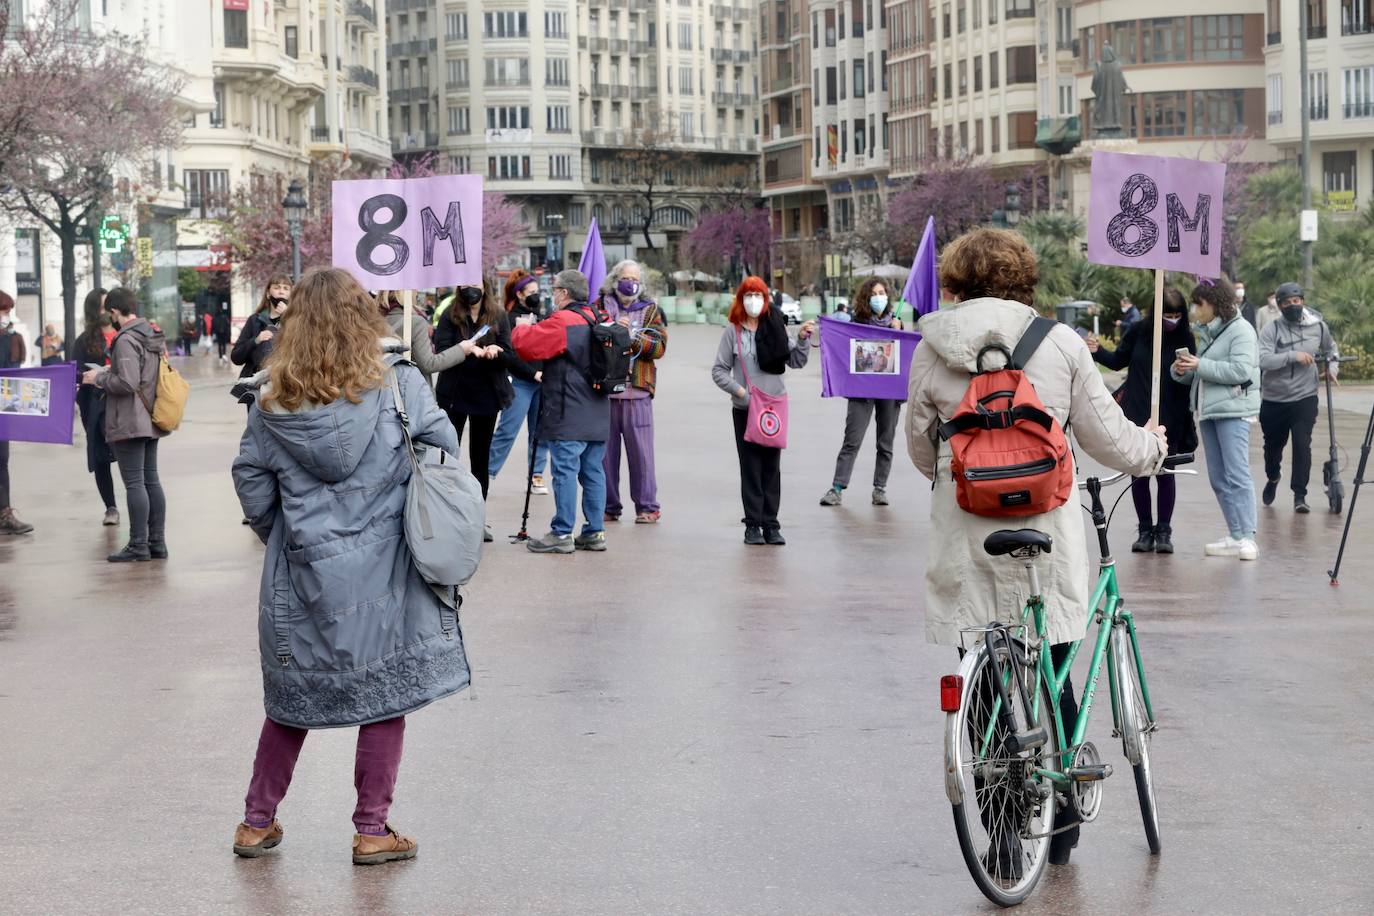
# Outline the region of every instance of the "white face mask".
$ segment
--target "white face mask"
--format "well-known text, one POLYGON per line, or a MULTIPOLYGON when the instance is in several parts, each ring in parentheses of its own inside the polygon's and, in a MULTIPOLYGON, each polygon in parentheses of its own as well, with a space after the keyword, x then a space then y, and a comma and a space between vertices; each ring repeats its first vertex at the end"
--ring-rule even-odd
POLYGON ((743 303, 747 314, 752 318, 756 318, 760 316, 763 310, 764 304, 763 297, 758 295, 751 295, 743 297, 743 303))
POLYGON ((874 314, 881 315, 886 311, 888 304, 888 297, 884 295, 878 295, 876 296, 871 296, 869 303, 874 314))

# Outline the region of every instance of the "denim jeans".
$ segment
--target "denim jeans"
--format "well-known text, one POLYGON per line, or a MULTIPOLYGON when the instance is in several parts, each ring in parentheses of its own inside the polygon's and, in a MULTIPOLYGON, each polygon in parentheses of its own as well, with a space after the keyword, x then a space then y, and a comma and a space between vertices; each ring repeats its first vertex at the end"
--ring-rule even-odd
POLYGON ((1250 422, 1241 418, 1202 420, 1200 426, 1202 441, 1206 452, 1209 481, 1221 508, 1230 535, 1234 538, 1253 538, 1257 528, 1257 511, 1252 477, 1249 465, 1249 450, 1250 422))
MULTIPOLYGON (((519 378, 511 377, 514 394, 513 402, 502 412, 490 449, 489 472, 492 477, 497 476, 506 461, 520 430, 522 423, 527 423, 531 445, 535 440, 542 399, 540 395, 541 384, 519 378)), ((533 461, 533 473, 542 475, 549 450, 548 443, 539 441, 536 454, 526 459, 533 461)))
POLYGON ((551 526, 552 531, 559 536, 571 534, 576 522, 578 484, 582 486, 582 506, 585 522, 581 534, 587 535, 604 530, 604 515, 606 498, 604 460, 606 443, 568 440, 556 440, 549 443, 556 511, 551 526))

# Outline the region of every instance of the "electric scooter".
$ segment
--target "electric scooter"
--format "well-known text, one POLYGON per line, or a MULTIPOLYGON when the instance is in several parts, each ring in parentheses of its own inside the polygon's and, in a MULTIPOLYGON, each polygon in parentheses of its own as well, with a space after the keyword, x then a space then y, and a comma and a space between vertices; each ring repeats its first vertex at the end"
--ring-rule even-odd
POLYGON ((1333 384, 1329 363, 1352 362, 1356 357, 1340 357, 1334 360, 1324 355, 1316 355, 1316 362, 1321 365, 1325 376, 1326 400, 1330 442, 1329 458, 1322 466, 1323 485, 1327 494, 1331 513, 1338 515, 1342 512, 1344 490, 1340 477, 1340 469, 1334 423, 1334 413, 1332 400, 1333 384))

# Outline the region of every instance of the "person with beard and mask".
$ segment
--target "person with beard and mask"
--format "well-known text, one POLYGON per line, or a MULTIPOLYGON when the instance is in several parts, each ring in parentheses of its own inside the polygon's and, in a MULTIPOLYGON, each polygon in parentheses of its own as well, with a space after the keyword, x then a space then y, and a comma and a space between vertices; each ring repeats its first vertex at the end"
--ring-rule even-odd
MULTIPOLYGON (((460 444, 466 427, 469 431, 470 470, 480 485, 484 499, 488 493, 491 442, 499 413, 512 401, 513 393, 501 356, 511 347, 509 321, 503 309, 487 295, 482 286, 459 286, 456 298, 435 330, 435 347, 442 353, 471 340, 473 344, 472 358, 439 373, 436 390, 438 404, 448 415, 456 431, 460 444), (474 340, 480 329, 487 330, 482 337, 474 340)), ((493 539, 488 531, 487 540, 493 539)))
MULTIPOLYGON (((1115 395, 1126 418, 1143 427, 1150 419, 1154 344, 1153 316, 1147 312, 1145 318, 1125 333, 1115 350, 1102 349, 1096 336, 1087 337, 1087 345, 1096 363, 1113 370, 1127 369, 1125 381, 1115 395)), ((1132 552, 1174 553, 1171 522, 1176 499, 1175 477, 1168 475, 1133 477, 1132 496, 1138 519, 1138 539, 1132 546, 1132 552), (1153 478, 1158 490, 1157 515, 1152 513, 1150 483, 1153 478)), ((1198 444, 1196 428, 1189 403, 1189 391, 1180 384, 1161 385, 1159 423, 1166 428, 1169 455, 1194 452, 1198 444)), ((1181 348, 1196 354, 1196 343, 1187 319, 1186 305, 1181 291, 1168 286, 1163 295, 1162 354, 1171 355, 1181 348)))
POLYGON ((815 321, 803 322, 796 342, 789 342, 782 311, 769 305, 767 284, 761 277, 749 276, 737 288, 712 371, 713 381, 731 397, 734 432, 740 471, 745 545, 786 545, 778 520, 781 486, 780 463, 781 449, 756 444, 745 440, 751 386, 770 396, 785 397, 786 390, 782 375, 786 368, 801 368, 806 365, 810 349, 806 341, 815 331, 815 321))
POLYGON ((239 378, 252 378, 261 370, 272 349, 273 339, 279 331, 281 318, 287 307, 291 291, 291 282, 285 275, 278 275, 269 279, 257 309, 247 320, 234 345, 230 357, 233 364, 242 367, 239 378))
MULTIPOLYGON (((492 479, 498 476, 508 457, 522 425, 528 426, 529 452, 526 469, 531 474, 530 493, 537 495, 549 495, 549 490, 543 476, 549 453, 548 443, 538 438, 538 418, 542 404, 541 387, 543 376, 543 363, 539 360, 525 361, 512 349, 504 353, 504 362, 510 376, 513 390, 513 400, 502 413, 492 440, 489 470, 492 479)), ((552 315, 551 306, 541 296, 538 279, 522 269, 517 269, 510 275, 504 287, 505 308, 512 324, 528 314, 537 322, 552 315)))
POLYGON ((110 366, 85 371, 82 382, 103 389, 106 395, 105 436, 113 450, 125 488, 129 522, 129 542, 125 548, 107 557, 110 563, 141 562, 169 557, 165 536, 166 503, 158 472, 158 443, 167 434, 152 424, 152 413, 160 367, 166 348, 163 332, 139 315, 140 305, 136 292, 126 287, 115 288, 106 295, 106 308, 117 330, 110 348, 110 366))
MULTIPOLYGON (((886 486, 892 465, 893 447, 902 401, 889 399, 849 398, 843 442, 837 460, 832 486, 820 499, 821 506, 841 506, 843 490, 847 488, 871 418, 876 416, 877 432, 876 445, 877 449, 871 502, 877 506, 889 506, 886 486)), ((864 281, 853 295, 853 315, 845 319, 858 324, 901 330, 903 325, 890 306, 889 290, 881 279, 874 277, 864 281)), ((886 360, 869 371, 886 372, 886 360)))
POLYGON ((636 524, 655 524, 661 519, 661 507, 657 498, 654 441, 653 400, 656 388, 657 362, 666 352, 668 333, 662 311, 643 287, 641 266, 633 260, 622 260, 611 268, 597 304, 611 317, 630 331, 632 340, 630 381, 625 390, 611 395, 611 423, 605 458, 606 478, 606 521, 618 521, 623 510, 620 494, 621 443, 623 439, 628 466, 631 496, 635 506, 636 524))
POLYGON ((1290 479, 1295 511, 1301 514, 1309 513, 1306 496, 1311 467, 1311 438, 1318 414, 1318 388, 1320 375, 1316 357, 1323 354, 1329 358, 1328 369, 1335 380, 1338 369, 1338 349, 1326 323, 1320 314, 1306 306, 1304 292, 1297 283, 1281 284, 1275 295, 1283 317, 1266 325, 1259 337, 1259 365, 1261 372, 1261 402, 1259 418, 1263 435, 1266 481, 1262 494, 1263 505, 1268 506, 1274 502, 1281 477, 1283 452, 1292 434, 1292 467, 1290 479))

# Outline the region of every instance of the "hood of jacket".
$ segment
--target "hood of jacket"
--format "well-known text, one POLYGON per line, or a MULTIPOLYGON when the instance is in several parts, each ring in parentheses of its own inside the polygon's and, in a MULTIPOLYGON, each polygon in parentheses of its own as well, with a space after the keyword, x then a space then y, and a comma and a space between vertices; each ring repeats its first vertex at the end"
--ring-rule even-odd
MULTIPOLYGON (((954 306, 929 313, 918 320, 917 329, 923 336, 923 342, 931 347, 947 366, 971 373, 977 371, 977 355, 987 346, 1003 347, 1011 354, 1028 324, 1038 314, 1030 307, 1018 302, 993 298, 980 298, 965 301, 954 306)), ((1002 364, 1000 354, 988 354, 983 368, 1000 368, 1002 364)))
POLYGON ((147 354, 157 354, 165 352, 166 348, 164 335, 162 331, 148 322, 146 318, 139 317, 122 326, 118 332, 118 336, 131 341, 144 350, 147 354))
MULTIPOLYGON (((382 387, 363 394, 360 403, 355 404, 343 398, 326 405, 305 404, 293 412, 278 408, 259 411, 265 428, 273 438, 301 467, 320 480, 333 483, 347 479, 355 471, 374 435, 383 405, 391 395, 389 375, 382 387)), ((394 365, 404 352, 404 343, 394 338, 385 338, 378 342, 388 365, 394 365)), ((270 371, 264 370, 242 383, 259 391, 259 398, 270 388, 270 371)))

